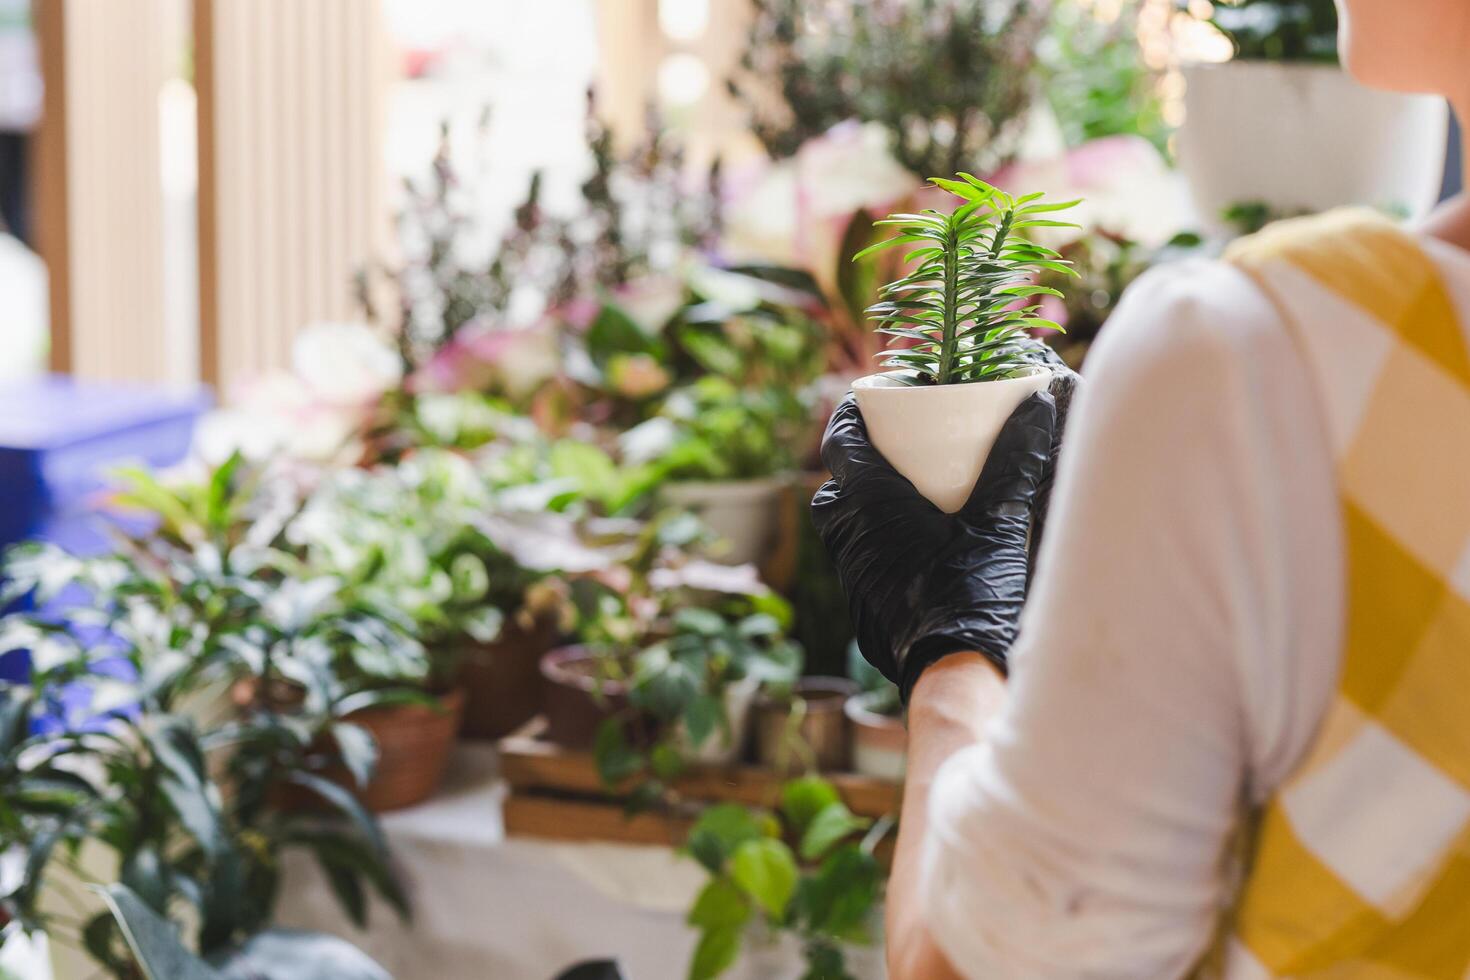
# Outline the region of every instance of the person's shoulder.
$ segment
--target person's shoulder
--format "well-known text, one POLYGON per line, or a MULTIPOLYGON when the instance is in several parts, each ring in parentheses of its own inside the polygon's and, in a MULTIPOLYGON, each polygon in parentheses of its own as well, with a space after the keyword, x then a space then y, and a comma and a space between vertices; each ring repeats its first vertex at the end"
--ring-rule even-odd
POLYGON ((1250 276, 1232 263, 1216 259, 1194 258, 1170 262, 1147 271, 1128 288, 1088 357, 1088 376, 1166 372, 1216 372, 1250 360, 1284 335, 1281 317, 1275 306, 1250 276))

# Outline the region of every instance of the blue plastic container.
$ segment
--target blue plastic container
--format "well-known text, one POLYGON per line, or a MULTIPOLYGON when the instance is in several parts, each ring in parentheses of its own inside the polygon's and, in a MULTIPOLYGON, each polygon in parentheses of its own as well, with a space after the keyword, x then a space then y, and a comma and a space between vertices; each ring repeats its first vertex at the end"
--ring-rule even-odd
MULTIPOLYGON (((0 387, 0 548, 25 540, 48 540, 79 554, 97 553, 109 546, 96 510, 111 467, 126 463, 141 463, 157 467, 175 464, 187 454, 196 420, 213 403, 207 388, 167 389, 122 384, 78 381, 64 376, 43 376, 0 387)), ((24 679, 28 669, 27 659, 19 655, 0 656, 0 680, 24 679)))

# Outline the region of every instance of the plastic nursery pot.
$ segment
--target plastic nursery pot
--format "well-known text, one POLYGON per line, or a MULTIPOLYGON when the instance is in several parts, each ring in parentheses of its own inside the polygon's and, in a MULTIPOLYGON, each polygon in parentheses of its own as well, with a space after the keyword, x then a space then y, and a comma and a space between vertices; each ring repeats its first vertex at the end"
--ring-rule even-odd
POLYGON ((542 703, 547 722, 545 736, 549 741, 567 748, 588 749, 594 744, 597 732, 602 722, 628 708, 627 689, 622 682, 600 676, 596 657, 583 647, 572 646, 549 651, 540 660, 540 672, 543 682, 542 703))
POLYGON ((1027 397, 1048 387, 1052 376, 1048 369, 1035 367, 1019 378, 945 385, 909 386, 881 372, 855 380, 853 390, 872 443, 896 470, 911 481, 921 494, 947 513, 957 512, 969 498, 995 439, 1009 416, 1027 397))
POLYGON ((696 513, 716 536, 727 544, 727 550, 715 556, 717 560, 729 564, 759 564, 765 561, 775 546, 780 520, 780 507, 783 491, 791 480, 786 474, 756 479, 727 481, 673 481, 662 486, 662 493, 669 502, 696 513))
POLYGON ((373 812, 383 812, 409 806, 427 800, 440 785, 456 740, 465 704, 465 694, 458 689, 439 696, 437 706, 414 704, 373 707, 350 715, 345 719, 364 727, 373 737, 378 749, 378 759, 373 778, 356 793, 364 805, 373 812))
POLYGON ((888 696, 885 692, 869 692, 854 696, 847 701, 844 710, 852 729, 852 763, 854 772, 879 779, 897 782, 903 780, 906 764, 907 731, 899 717, 876 710, 888 696))
POLYGON ((467 641, 461 652, 458 683, 465 693, 465 705, 461 736, 474 739, 498 739, 520 728, 541 711, 543 687, 540 660, 555 644, 556 627, 551 621, 538 621, 532 630, 524 630, 511 618, 499 639, 489 645, 467 641))
POLYGON ((830 677, 805 677, 797 682, 793 698, 803 706, 797 709, 793 702, 763 693, 757 699, 754 711, 755 757, 760 765, 785 773, 799 772, 813 765, 821 771, 842 771, 848 769, 850 744, 844 705, 858 690, 855 683, 844 678, 830 677))

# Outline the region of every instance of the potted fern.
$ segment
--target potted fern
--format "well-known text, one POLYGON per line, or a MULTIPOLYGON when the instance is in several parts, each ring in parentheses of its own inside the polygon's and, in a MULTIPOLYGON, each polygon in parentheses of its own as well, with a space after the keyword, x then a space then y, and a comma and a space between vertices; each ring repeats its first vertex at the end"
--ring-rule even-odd
POLYGON ((1063 296, 1057 289, 1036 284, 1041 272, 1075 274, 1058 252, 1027 237, 1034 228, 1076 227, 1050 217, 1080 202, 1046 202, 1041 192, 1016 197, 964 172, 955 179, 931 178, 933 183, 959 200, 950 214, 929 208, 918 214, 894 214, 876 224, 896 228, 899 233, 858 253, 855 260, 889 248, 909 246, 907 274, 879 289, 880 300, 866 311, 890 344, 882 355, 885 371, 858 379, 852 387, 874 445, 921 493, 946 512, 957 512, 969 496, 1001 426, 1022 400, 1048 386, 1052 377, 1029 330, 1062 328, 1039 315, 1040 304, 1029 301, 1043 295, 1063 296))

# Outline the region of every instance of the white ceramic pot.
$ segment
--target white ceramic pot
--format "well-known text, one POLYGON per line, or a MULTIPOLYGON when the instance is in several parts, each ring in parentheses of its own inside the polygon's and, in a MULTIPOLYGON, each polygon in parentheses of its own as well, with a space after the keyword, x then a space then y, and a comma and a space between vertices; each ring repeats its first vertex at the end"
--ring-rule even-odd
POLYGON ((873 444, 896 470, 911 481, 924 496, 947 513, 957 512, 969 498, 993 443, 1010 414, 1029 396, 1049 387, 1052 372, 1037 367, 1025 376, 1002 380, 938 386, 907 386, 884 374, 869 375, 855 381, 852 388, 873 444))
POLYGON ((903 781, 906 765, 907 731, 900 719, 873 710, 881 696, 881 692, 871 692, 850 698, 843 708, 852 728, 852 763, 855 772, 878 779, 896 782, 903 781))
POLYGON ((1279 212, 1317 212, 1344 205, 1366 205, 1406 211, 1412 218, 1423 214, 1436 203, 1444 174, 1448 116, 1443 98, 1382 92, 1363 87, 1335 65, 1243 60, 1186 67, 1185 122, 1179 134, 1179 156, 1201 221, 1216 229, 1222 228, 1221 213, 1234 204, 1260 202, 1279 212))
POLYGON ((726 564, 758 564, 765 560, 774 546, 779 526, 779 510, 783 490, 790 479, 785 475, 744 481, 677 481, 666 484, 662 491, 666 499, 697 514, 717 537, 726 542, 726 550, 715 557, 726 564))

